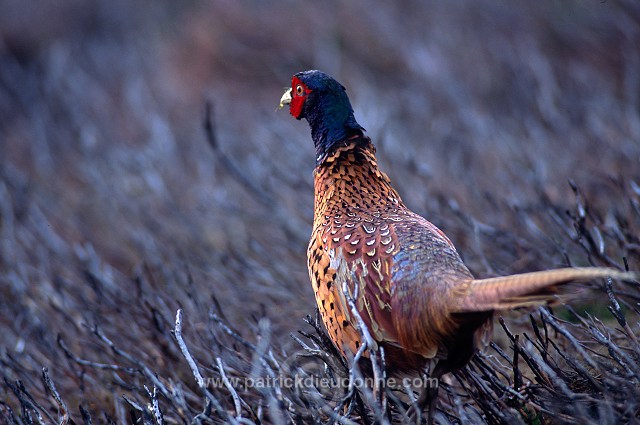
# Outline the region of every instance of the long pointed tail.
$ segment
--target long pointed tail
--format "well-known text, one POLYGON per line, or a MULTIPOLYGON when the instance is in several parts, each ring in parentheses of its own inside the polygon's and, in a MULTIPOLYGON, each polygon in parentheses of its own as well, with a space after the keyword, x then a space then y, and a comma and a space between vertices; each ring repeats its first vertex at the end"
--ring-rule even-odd
POLYGON ((604 268, 564 268, 559 269, 520 274, 493 278, 472 280, 469 285, 465 287, 464 294, 458 294, 456 312, 467 312, 497 310, 526 306, 543 304, 554 300, 554 296, 557 292, 557 286, 567 283, 609 277, 617 280, 638 281, 640 277, 639 273, 629 272, 621 272, 614 269, 604 268))

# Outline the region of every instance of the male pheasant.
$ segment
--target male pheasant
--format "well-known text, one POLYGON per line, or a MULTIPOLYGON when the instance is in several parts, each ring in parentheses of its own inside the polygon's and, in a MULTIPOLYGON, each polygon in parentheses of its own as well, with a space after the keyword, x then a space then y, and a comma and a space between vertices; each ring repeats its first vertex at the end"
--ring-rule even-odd
POLYGON ((308 121, 316 151, 314 224, 308 251, 308 268, 319 311, 333 343, 344 354, 348 349, 354 354, 363 343, 342 287, 345 282, 350 294, 355 295, 357 310, 377 344, 384 345, 387 368, 393 372, 417 371, 431 364, 431 375, 436 377, 463 367, 489 335, 495 310, 540 304, 553 300, 555 287, 568 282, 607 277, 636 280, 637 275, 604 268, 568 268, 485 279, 474 278, 445 234, 429 221, 408 209, 386 175, 378 167, 373 144, 356 120, 344 87, 331 77, 317 70, 295 73, 290 87, 281 98, 281 107, 288 103, 291 115, 308 121))

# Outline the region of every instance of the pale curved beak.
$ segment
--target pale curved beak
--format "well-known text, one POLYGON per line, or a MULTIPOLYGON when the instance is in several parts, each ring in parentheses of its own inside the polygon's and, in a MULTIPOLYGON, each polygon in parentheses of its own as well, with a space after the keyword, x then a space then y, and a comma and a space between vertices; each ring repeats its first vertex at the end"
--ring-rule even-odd
POLYGON ((291 92, 292 94, 292 90, 290 87, 289 89, 285 91, 280 100, 279 107, 279 109, 281 109, 286 105, 290 104, 292 99, 291 92))

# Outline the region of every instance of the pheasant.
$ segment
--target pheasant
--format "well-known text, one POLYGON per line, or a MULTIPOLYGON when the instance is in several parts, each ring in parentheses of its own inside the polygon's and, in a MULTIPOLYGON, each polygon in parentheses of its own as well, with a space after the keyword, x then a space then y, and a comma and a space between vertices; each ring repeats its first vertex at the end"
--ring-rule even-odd
POLYGON ((325 73, 315 70, 294 74, 290 87, 281 98, 280 106, 289 105, 290 114, 297 119, 307 119, 316 151, 314 178, 315 202, 313 229, 308 249, 308 269, 319 311, 330 338, 342 354, 355 353, 363 342, 347 298, 353 295, 358 313, 376 343, 384 347, 387 369, 393 372, 411 372, 432 366, 430 373, 435 378, 463 367, 491 334, 493 313, 497 310, 541 304, 554 299, 556 287, 565 283, 605 277, 627 280, 636 280, 637 274, 604 268, 567 268, 485 279, 475 279, 446 235, 429 221, 408 209, 386 175, 378 167, 373 144, 356 120, 344 87, 325 73))

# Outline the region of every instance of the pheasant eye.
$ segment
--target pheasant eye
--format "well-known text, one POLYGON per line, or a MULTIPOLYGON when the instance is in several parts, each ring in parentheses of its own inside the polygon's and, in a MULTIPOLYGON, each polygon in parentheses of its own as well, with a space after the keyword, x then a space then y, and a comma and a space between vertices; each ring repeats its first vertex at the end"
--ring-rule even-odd
POLYGON ((298 95, 302 95, 304 91, 303 86, 299 84, 299 85, 296 86, 296 94, 298 95))

